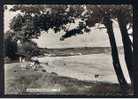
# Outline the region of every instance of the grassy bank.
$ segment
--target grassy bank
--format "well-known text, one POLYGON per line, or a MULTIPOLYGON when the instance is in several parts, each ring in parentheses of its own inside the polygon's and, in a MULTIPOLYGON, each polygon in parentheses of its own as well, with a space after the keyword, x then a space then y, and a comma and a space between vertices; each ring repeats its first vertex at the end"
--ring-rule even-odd
MULTIPOLYGON (((61 95, 91 95, 95 96, 96 95, 105 96, 112 95, 114 96, 119 95, 120 97, 121 93, 120 88, 118 84, 114 84, 108 83, 98 82, 82 81, 77 79, 66 77, 60 76, 54 72, 50 73, 43 69, 44 68, 39 68, 39 70, 35 71, 31 69, 22 69, 17 62, 17 64, 12 64, 4 66, 6 67, 5 70, 5 90, 6 94, 22 94, 29 95, 36 94, 61 95), (32 90, 39 89, 39 91, 27 91, 30 89, 34 89, 32 90), (46 91, 43 91, 44 90, 46 91)), ((131 95, 131 91, 130 89, 130 93, 131 95)))

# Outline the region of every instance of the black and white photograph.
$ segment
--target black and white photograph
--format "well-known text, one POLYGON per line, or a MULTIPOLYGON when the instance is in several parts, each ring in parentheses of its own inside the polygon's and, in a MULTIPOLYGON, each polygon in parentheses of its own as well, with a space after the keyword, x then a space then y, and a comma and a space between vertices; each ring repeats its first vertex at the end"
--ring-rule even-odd
POLYGON ((134 68, 133 57, 133 9, 132 5, 127 4, 113 5, 115 4, 106 5, 102 5, 84 4, 80 5, 74 4, 75 5, 55 4, 16 4, 12 5, 6 4, 4 6, 4 54, 4 85, 5 95, 75 95, 98 96, 134 96, 133 80, 134 82, 133 66, 134 68))

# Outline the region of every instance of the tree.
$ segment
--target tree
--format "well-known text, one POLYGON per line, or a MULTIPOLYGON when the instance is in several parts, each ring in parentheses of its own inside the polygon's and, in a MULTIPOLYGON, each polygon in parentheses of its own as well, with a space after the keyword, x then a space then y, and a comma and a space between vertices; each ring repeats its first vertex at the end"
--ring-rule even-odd
POLYGON ((127 29, 127 25, 130 24, 132 24, 132 16, 129 16, 133 13, 128 10, 124 10, 122 12, 122 9, 121 9, 117 17, 118 19, 118 21, 121 32, 123 45, 124 47, 125 59, 128 70, 131 80, 132 84, 133 82, 134 76, 133 72, 134 70, 133 55, 133 45, 130 39, 129 34, 127 29), (125 11, 129 12, 127 13, 125 13, 125 11))
POLYGON ((5 34, 4 42, 5 44, 5 56, 7 56, 11 59, 14 60, 18 57, 16 57, 17 48, 17 44, 15 40, 14 41, 11 34, 13 33, 9 31, 5 34))
POLYGON ((104 21, 104 25, 106 26, 108 35, 109 37, 111 47, 112 51, 112 53, 113 65, 116 72, 116 74, 118 78, 118 80, 120 84, 120 86, 122 90, 123 95, 126 95, 129 87, 128 86, 128 85, 124 77, 123 73, 121 69, 121 64, 120 66, 119 58, 118 54, 117 47, 114 35, 112 23, 110 16, 107 14, 106 16, 105 14, 104 21))
MULTIPOLYGON (((110 19, 112 18, 113 19, 117 18, 118 20, 118 21, 120 28, 122 36, 122 40, 124 48, 124 51, 125 59, 128 70, 132 84, 133 87, 134 76, 133 71, 134 73, 133 57, 132 59, 133 53, 132 49, 133 45, 129 37, 129 34, 127 28, 126 28, 128 24, 132 24, 132 19, 133 17, 132 13, 132 9, 131 5, 119 5, 118 7, 115 5, 116 6, 112 5, 103 5, 105 6, 101 6, 97 7, 99 6, 96 7, 98 8, 94 11, 99 12, 97 11, 96 10, 100 9, 99 10, 100 13, 102 13, 104 12, 110 14, 111 18, 110 19)), ((92 9, 94 9, 90 7, 90 11, 92 9)), ((101 18, 99 17, 100 20, 102 17, 101 15, 101 18)), ((105 26, 107 25, 105 24, 104 24, 105 26)))
MULTIPOLYGON (((128 10, 126 6, 122 5, 117 6, 111 5, 87 5, 85 6, 75 5, 29 5, 16 5, 18 6, 14 6, 11 10, 16 11, 20 10, 23 14, 18 16, 13 19, 13 21, 10 26, 12 30, 16 32, 17 35, 23 39, 30 39, 34 37, 36 37, 35 38, 39 36, 41 31, 47 31, 51 28, 54 29, 55 33, 59 32, 62 28, 65 32, 65 33, 61 38, 61 40, 63 40, 74 35, 83 33, 83 30, 88 31, 89 31, 89 27, 93 27, 96 23, 100 23, 104 24, 108 34, 111 46, 112 52, 113 65, 119 82, 123 93, 126 94, 128 86, 123 75, 119 61, 118 53, 116 43, 114 36, 113 28, 111 20, 117 18, 118 20, 122 36, 123 45, 124 45, 125 58, 129 73, 131 78, 133 78, 132 72, 133 72, 131 65, 132 66, 133 66, 132 59, 132 50, 131 48, 132 44, 128 36, 128 34, 126 28, 126 24, 128 24, 127 20, 126 19, 124 23, 121 17, 122 14, 118 14, 118 13, 122 7, 124 11, 128 10), (77 28, 70 30, 67 29, 66 24, 73 23, 73 21, 74 23, 76 18, 80 18, 84 23, 82 24, 85 26, 78 26, 77 28), (82 16, 82 12, 86 12, 85 11, 87 12, 83 15, 82 16), (127 42, 129 42, 128 46, 127 42)), ((127 12, 122 12, 125 13, 127 12)), ((132 13, 128 14, 129 15, 132 13)))

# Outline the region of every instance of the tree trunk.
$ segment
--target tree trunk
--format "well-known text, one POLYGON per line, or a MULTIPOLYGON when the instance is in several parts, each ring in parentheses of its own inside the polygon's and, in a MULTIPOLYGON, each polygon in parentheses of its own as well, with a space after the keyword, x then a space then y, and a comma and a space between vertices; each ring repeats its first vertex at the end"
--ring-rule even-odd
POLYGON ((118 21, 121 33, 122 37, 122 40, 124 48, 124 52, 126 64, 129 74, 132 85, 133 85, 133 81, 134 77, 133 72, 134 67, 133 60, 133 53, 132 49, 131 40, 130 40, 126 26, 127 24, 125 22, 125 20, 124 20, 122 15, 118 17, 118 21))
POLYGON ((118 79, 122 92, 123 95, 128 95, 128 89, 129 87, 127 83, 123 74, 119 60, 118 52, 116 43, 113 31, 112 22, 109 16, 105 16, 104 21, 104 25, 106 26, 108 35, 109 37, 111 47, 112 53, 112 58, 114 69, 116 73, 118 79))

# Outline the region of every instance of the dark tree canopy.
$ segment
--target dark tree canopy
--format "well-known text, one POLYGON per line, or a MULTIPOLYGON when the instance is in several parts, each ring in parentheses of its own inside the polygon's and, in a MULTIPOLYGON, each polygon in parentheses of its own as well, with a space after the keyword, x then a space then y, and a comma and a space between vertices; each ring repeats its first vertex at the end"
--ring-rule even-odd
MULTIPOLYGON (((132 6, 130 5, 17 5, 10 9, 12 11, 19 11, 23 14, 20 14, 14 17, 11 23, 10 27, 12 30, 18 32, 16 33, 20 38, 20 35, 24 37, 25 38, 29 38, 29 39, 33 38, 37 38, 40 34, 41 31, 47 31, 51 28, 54 29, 55 33, 59 32, 61 29, 65 30, 66 35, 71 35, 67 37, 69 37, 80 33, 81 34, 82 32, 75 33, 69 34, 71 32, 66 32, 67 30, 65 25, 70 23, 74 23, 76 18, 80 18, 84 23, 86 25, 83 29, 85 29, 85 32, 89 32, 89 28, 87 27, 91 27, 93 26, 97 23, 103 23, 103 19, 106 13, 110 14, 111 19, 115 19, 122 14, 126 17, 124 19, 127 24, 131 23, 132 24, 133 13, 132 12, 132 6)), ((75 30, 71 30, 71 31, 75 31, 76 29, 75 30)), ((81 31, 82 29, 82 28, 80 29, 81 31)))
MULTIPOLYGON (((67 24, 74 23, 76 18, 80 18, 82 17, 81 14, 84 10, 83 6, 77 5, 71 5, 73 6, 67 5, 18 5, 11 8, 11 11, 17 11, 19 10, 23 13, 14 17, 10 25, 10 27, 13 31, 17 32, 16 34, 17 38, 23 37, 25 39, 37 38, 40 34, 41 31, 47 31, 51 28, 54 29, 55 33, 60 32, 58 31, 63 30, 67 31, 66 27, 65 25, 67 24)), ((86 32, 88 30, 87 28, 86 32)))

